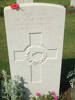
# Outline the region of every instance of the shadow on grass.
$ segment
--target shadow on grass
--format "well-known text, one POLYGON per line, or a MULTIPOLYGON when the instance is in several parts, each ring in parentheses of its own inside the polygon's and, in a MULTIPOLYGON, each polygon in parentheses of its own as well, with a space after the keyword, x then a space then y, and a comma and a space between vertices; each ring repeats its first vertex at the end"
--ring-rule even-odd
POLYGON ((73 59, 63 59, 62 64, 61 76, 60 89, 60 93, 64 93, 68 88, 70 88, 69 80, 67 78, 68 73, 75 68, 75 58, 71 58, 73 59))

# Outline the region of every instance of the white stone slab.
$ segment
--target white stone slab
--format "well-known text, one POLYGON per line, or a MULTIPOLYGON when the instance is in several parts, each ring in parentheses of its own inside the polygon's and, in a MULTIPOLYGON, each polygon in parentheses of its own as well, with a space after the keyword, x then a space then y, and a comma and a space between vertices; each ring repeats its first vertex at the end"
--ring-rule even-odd
POLYGON ((71 6, 75 7, 75 0, 71 0, 70 5, 71 6))
POLYGON ((29 88, 32 94, 34 94, 38 91, 43 94, 49 93, 48 92, 49 90, 53 90, 58 94, 59 94, 60 80, 61 70, 62 56, 63 44, 64 32, 65 14, 65 8, 62 6, 57 5, 53 4, 37 3, 33 3, 29 4, 22 4, 19 10, 9 8, 11 7, 6 7, 4 10, 5 23, 6 29, 7 40, 8 46, 9 57, 11 74, 12 78, 16 75, 19 75, 23 77, 26 83, 25 86, 29 88))
POLYGON ((32 0, 16 0, 16 1, 18 4, 23 3, 32 3, 34 1, 32 0))

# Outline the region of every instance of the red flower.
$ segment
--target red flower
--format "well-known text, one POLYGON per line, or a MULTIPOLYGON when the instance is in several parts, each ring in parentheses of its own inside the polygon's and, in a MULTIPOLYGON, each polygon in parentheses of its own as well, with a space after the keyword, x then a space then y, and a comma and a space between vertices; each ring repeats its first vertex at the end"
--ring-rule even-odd
POLYGON ((14 9, 21 7, 18 5, 20 4, 11 4, 10 7, 14 9))

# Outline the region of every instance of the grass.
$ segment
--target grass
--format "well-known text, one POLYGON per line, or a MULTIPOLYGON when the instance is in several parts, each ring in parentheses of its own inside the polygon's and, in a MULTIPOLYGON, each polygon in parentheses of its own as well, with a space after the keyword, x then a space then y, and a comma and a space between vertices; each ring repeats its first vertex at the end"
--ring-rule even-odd
POLYGON ((64 45, 63 58, 75 58, 75 14, 70 14, 72 15, 68 14, 66 17, 66 23, 65 28, 64 41, 64 45))
POLYGON ((9 72, 9 68, 8 65, 9 67, 8 58, 7 45, 6 40, 5 27, 4 22, 4 18, 0 18, 0 71, 1 73, 2 69, 8 70, 6 71, 9 72))
POLYGON ((33 1, 38 2, 51 3, 58 4, 66 6, 66 7, 70 5, 70 0, 35 0, 33 1))

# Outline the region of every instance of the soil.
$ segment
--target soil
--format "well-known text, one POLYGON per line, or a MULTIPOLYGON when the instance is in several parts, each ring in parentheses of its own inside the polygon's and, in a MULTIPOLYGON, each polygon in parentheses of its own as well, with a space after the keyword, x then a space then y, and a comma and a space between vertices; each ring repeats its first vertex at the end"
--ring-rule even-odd
POLYGON ((3 18, 3 16, 0 16, 0 18, 3 18))
POLYGON ((70 88, 65 92, 64 92, 62 100, 72 100, 71 94, 72 92, 72 88, 70 88))

